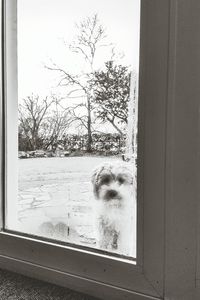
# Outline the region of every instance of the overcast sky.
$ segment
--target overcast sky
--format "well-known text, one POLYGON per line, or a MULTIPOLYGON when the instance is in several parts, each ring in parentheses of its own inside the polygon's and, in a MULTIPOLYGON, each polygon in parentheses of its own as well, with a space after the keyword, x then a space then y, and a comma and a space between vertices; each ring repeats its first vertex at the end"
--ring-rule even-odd
MULTIPOLYGON (((127 65, 131 65, 135 70, 138 70, 139 55, 139 30, 140 8, 140 0, 75 0, 71 1, 65 0, 18 0, 18 68, 19 90, 19 100, 33 93, 44 95, 50 94, 51 92, 56 93, 56 84, 58 80, 58 75, 45 69, 44 64, 49 64, 51 60, 61 66, 66 66, 73 71, 76 71, 80 64, 76 57, 71 57, 66 48, 63 41, 71 42, 75 34, 74 25, 86 17, 97 13, 102 25, 106 28, 107 40, 113 43, 117 52, 123 52, 125 55, 121 62, 127 65)), ((99 55, 99 64, 108 57, 108 53, 104 50, 99 55)))

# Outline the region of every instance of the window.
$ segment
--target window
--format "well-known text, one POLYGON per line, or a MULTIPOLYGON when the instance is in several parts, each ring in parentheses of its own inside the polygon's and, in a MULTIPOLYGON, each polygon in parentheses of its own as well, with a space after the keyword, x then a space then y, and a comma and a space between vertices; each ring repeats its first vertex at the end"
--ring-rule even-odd
POLYGON ((17 80, 15 100, 18 104, 18 111, 7 111, 13 121, 12 127, 18 128, 18 132, 11 129, 8 121, 8 149, 11 140, 13 154, 8 156, 8 179, 9 177, 9 166, 15 162, 17 172, 12 174, 11 184, 14 194, 18 189, 18 194, 7 197, 5 216, 5 229, 43 237, 85 247, 92 248, 135 259, 136 255, 136 193, 137 121, 137 98, 139 55, 140 0, 112 3, 105 10, 105 3, 87 0, 87 2, 77 1, 70 4, 64 0, 58 3, 54 0, 25 1, 17 0, 16 44, 14 46, 17 67, 7 71, 8 76, 15 76, 17 80), (126 15, 126 22, 122 21, 124 15, 126 15), (81 8, 77 12, 77 5, 81 8), (115 4, 115 13, 112 12, 115 4), (127 34, 129 29, 130 40, 127 34), (18 123, 14 123, 18 117, 18 123))
POLYGON ((198 102, 199 88, 196 64, 198 66, 197 54, 199 49, 197 25, 199 29, 198 17, 199 3, 185 1, 149 1, 141 0, 140 82, 139 91, 137 185, 137 256, 136 263, 126 257, 95 250, 89 248, 71 245, 23 233, 13 230, 16 223, 16 211, 7 199, 16 200, 17 188, 17 177, 12 173, 16 166, 16 159, 13 155, 17 142, 17 113, 18 107, 16 99, 18 83, 16 73, 17 63, 16 48, 17 26, 17 1, 3 1, 3 35, 4 39, 3 56, 3 86, 4 118, 5 132, 3 132, 7 147, 3 152, 3 172, 4 189, 2 207, 2 227, 0 235, 0 266, 32 276, 60 284, 105 299, 181 299, 185 300, 198 298, 198 290, 195 285, 196 275, 196 222, 198 179, 197 173, 198 137, 198 102), (10 225, 6 224, 5 203, 9 212, 10 225), (188 81, 189 74, 192 79, 188 81), (188 116, 186 123, 184 117, 188 116))

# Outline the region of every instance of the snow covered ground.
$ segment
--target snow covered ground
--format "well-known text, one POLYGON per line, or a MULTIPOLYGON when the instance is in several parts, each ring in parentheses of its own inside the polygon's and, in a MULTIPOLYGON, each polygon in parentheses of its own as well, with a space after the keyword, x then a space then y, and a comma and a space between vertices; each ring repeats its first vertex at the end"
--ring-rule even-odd
MULTIPOLYGON (((64 158, 38 158, 19 160, 19 183, 18 206, 18 215, 19 225, 18 230, 23 232, 64 241, 71 243, 94 248, 96 247, 94 214, 96 202, 93 195, 92 189, 91 178, 92 170, 98 165, 106 161, 117 161, 121 159, 117 157, 68 157, 64 158)), ((130 256, 135 257, 136 253, 135 237, 132 253, 129 253, 130 256)), ((132 233, 135 235, 135 228, 132 233)))

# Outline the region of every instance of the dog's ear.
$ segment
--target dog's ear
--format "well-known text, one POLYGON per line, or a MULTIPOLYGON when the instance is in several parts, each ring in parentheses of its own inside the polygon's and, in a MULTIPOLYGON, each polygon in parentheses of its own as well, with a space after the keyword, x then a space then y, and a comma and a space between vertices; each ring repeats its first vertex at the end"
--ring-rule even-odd
POLYGON ((99 197, 99 174, 101 173, 102 167, 98 167, 95 169, 94 170, 92 174, 91 180, 93 187, 93 191, 96 199, 100 198, 99 197))

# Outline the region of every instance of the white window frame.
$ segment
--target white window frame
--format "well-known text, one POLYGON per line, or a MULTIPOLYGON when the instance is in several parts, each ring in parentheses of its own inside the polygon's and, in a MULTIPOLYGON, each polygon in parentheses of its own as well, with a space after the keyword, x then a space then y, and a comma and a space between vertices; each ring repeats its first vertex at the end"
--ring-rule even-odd
MULTIPOLYGON (((139 109, 138 163, 137 254, 137 265, 132 264, 123 259, 118 259, 97 253, 57 244, 10 232, 4 230, 4 200, 6 187, 5 166, 8 172, 10 167, 5 165, 5 159, 12 149, 1 149, 1 179, 2 185, 1 200, 0 267, 61 285, 104 299, 117 300, 170 299, 181 300, 198 299, 199 291, 197 287, 197 250, 198 166, 197 162, 198 150, 198 118, 199 86, 200 73, 198 67, 200 63, 197 59, 200 48, 198 38, 200 26, 199 19, 200 4, 198 0, 142 0, 141 9, 141 31, 139 109)), ((2 76, 1 75, 2 94, 1 101, 5 108, 1 110, 2 119, 6 120, 6 108, 11 110, 11 99, 16 106, 16 79, 6 77, 6 69, 17 67, 15 52, 8 54, 14 59, 6 61, 5 52, 5 42, 1 47, 3 51, 2 76)), ((12 52, 13 38, 16 34, 16 0, 2 0, 1 4, 3 19, 3 30, 7 45, 12 52)), ((2 124, 1 135, 2 146, 5 142, 4 127, 2 124)))

